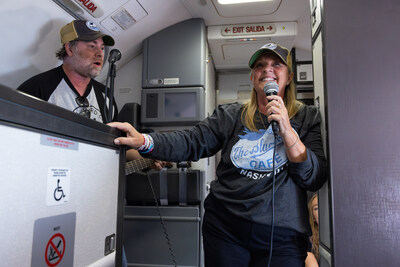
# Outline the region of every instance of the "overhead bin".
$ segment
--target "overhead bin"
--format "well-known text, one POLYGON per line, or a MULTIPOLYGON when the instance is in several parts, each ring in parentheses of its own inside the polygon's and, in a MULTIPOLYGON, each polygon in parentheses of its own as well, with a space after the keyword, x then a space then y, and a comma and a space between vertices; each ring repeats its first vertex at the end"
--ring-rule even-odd
POLYGON ((234 25, 221 25, 208 27, 208 41, 215 65, 215 69, 241 69, 248 68, 248 61, 252 53, 265 43, 270 42, 276 42, 286 47, 290 50, 292 48, 294 40, 297 34, 297 22, 277 22, 275 23, 236 24, 234 25))

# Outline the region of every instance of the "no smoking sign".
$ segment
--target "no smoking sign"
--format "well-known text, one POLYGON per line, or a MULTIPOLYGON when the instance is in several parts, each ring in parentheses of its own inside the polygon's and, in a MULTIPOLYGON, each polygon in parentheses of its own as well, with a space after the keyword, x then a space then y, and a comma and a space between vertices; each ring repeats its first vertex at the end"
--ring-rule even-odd
POLYGON ((42 218, 36 220, 34 226, 34 230, 32 250, 32 259, 31 266, 65 267, 69 267, 73 266, 74 254, 75 233, 76 217, 76 213, 73 212, 60 215, 42 218))
POLYGON ((53 235, 48 242, 46 247, 45 260, 48 266, 52 267, 58 265, 62 259, 64 255, 65 249, 65 239, 63 235, 59 233, 53 235))

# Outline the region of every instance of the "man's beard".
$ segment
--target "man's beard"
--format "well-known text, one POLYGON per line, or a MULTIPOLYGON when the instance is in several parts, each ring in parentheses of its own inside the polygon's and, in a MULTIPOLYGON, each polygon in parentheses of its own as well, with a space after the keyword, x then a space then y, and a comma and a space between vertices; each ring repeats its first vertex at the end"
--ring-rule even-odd
POLYGON ((95 67, 92 60, 90 59, 83 59, 80 55, 79 57, 75 59, 75 68, 74 68, 77 73, 84 77, 90 78, 94 78, 98 76, 101 72, 103 66, 99 67, 95 67))
POLYGON ((98 76, 101 72, 102 68, 95 68, 91 67, 89 72, 88 75, 90 78, 94 78, 98 76))

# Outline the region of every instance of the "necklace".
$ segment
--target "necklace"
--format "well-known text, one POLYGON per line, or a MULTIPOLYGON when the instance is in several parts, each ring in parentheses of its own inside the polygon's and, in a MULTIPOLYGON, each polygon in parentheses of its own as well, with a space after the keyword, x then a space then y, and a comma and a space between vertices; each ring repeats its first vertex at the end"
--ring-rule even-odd
POLYGON ((260 120, 265 130, 267 130, 267 129, 263 120, 260 113, 259 109, 257 109, 259 117, 260 120))

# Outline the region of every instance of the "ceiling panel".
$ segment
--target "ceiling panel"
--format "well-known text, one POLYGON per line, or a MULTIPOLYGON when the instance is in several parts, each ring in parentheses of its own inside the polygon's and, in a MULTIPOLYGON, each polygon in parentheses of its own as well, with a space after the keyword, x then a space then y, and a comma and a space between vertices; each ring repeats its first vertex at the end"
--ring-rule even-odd
POLYGON ((257 24, 252 24, 236 25, 236 27, 228 27, 227 25, 217 26, 208 26, 208 41, 216 70, 235 69, 248 69, 248 60, 253 52, 263 45, 269 42, 276 42, 286 47, 290 50, 293 46, 293 42, 297 35, 297 22, 278 22, 266 24, 276 29, 270 33, 262 31, 263 32, 253 32, 253 30, 257 28, 266 27, 265 23, 257 24), (233 28, 241 29, 237 35, 226 35, 224 29, 235 29, 233 28), (249 28, 250 33, 245 31, 249 28))
POLYGON ((281 4, 283 0, 274 0, 263 2, 246 3, 244 9, 243 6, 245 4, 221 4, 216 0, 211 0, 211 2, 214 6, 217 12, 221 17, 225 17, 227 18, 232 17, 255 16, 266 15, 270 15, 276 12, 281 4))

